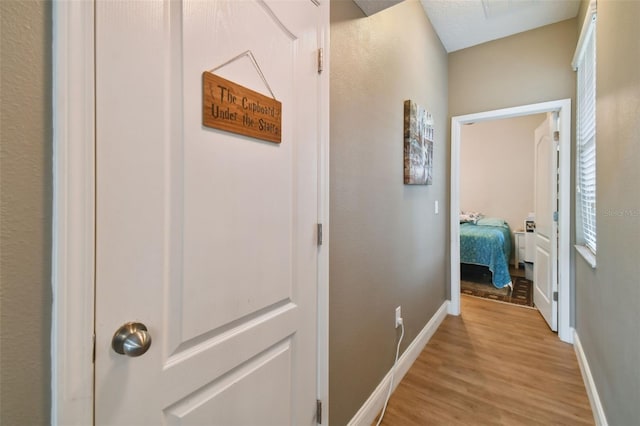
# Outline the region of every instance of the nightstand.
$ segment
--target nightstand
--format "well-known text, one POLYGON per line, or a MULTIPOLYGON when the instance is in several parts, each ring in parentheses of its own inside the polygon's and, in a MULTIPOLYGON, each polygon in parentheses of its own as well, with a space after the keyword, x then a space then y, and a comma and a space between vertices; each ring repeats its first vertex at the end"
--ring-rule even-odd
POLYGON ((518 269, 521 262, 524 262, 525 258, 526 243, 525 236, 525 231, 514 231, 515 239, 515 267, 518 269))

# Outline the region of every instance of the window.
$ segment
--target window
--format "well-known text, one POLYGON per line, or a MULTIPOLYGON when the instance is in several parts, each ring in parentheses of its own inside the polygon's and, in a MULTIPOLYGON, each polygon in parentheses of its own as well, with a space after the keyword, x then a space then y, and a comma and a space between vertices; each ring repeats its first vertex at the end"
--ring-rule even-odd
MULTIPOLYGON (((577 145, 576 177, 577 185, 576 199, 577 203, 577 242, 591 251, 591 258, 596 252, 596 24, 595 2, 593 1, 587 14, 574 59, 573 65, 577 72, 577 127, 576 131, 577 145)), ((579 250, 584 256, 586 250, 579 250)), ((595 267, 595 257, 591 264, 595 267)))

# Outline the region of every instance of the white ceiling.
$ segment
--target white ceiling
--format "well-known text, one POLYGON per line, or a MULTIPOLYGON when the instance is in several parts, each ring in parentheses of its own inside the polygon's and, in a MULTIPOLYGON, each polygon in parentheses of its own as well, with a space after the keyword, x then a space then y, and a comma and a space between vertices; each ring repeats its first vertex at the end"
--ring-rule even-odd
POLYGON ((432 24, 447 52, 452 52, 479 44, 561 21, 577 16, 581 0, 420 0, 432 24))

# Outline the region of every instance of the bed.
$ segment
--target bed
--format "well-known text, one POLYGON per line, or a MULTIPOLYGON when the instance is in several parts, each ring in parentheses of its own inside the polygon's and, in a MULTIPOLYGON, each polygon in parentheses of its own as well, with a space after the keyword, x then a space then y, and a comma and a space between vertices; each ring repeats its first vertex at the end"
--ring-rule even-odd
POLYGON ((492 273, 492 283, 497 288, 502 288, 506 286, 512 287, 508 263, 511 252, 511 234, 509 226, 503 219, 495 218, 481 218, 479 219, 460 223, 460 262, 470 264, 487 266, 492 273))

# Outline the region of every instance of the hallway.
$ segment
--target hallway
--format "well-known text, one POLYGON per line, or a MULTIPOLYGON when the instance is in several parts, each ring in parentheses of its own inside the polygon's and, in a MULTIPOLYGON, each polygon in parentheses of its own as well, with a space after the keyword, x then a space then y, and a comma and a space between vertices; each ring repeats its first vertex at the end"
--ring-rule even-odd
POLYGON ((540 425, 559 424, 586 425, 595 424, 573 347, 560 341, 555 333, 551 332, 537 310, 465 296, 461 299, 462 315, 458 317, 448 316, 434 335, 391 397, 382 425, 540 425))

